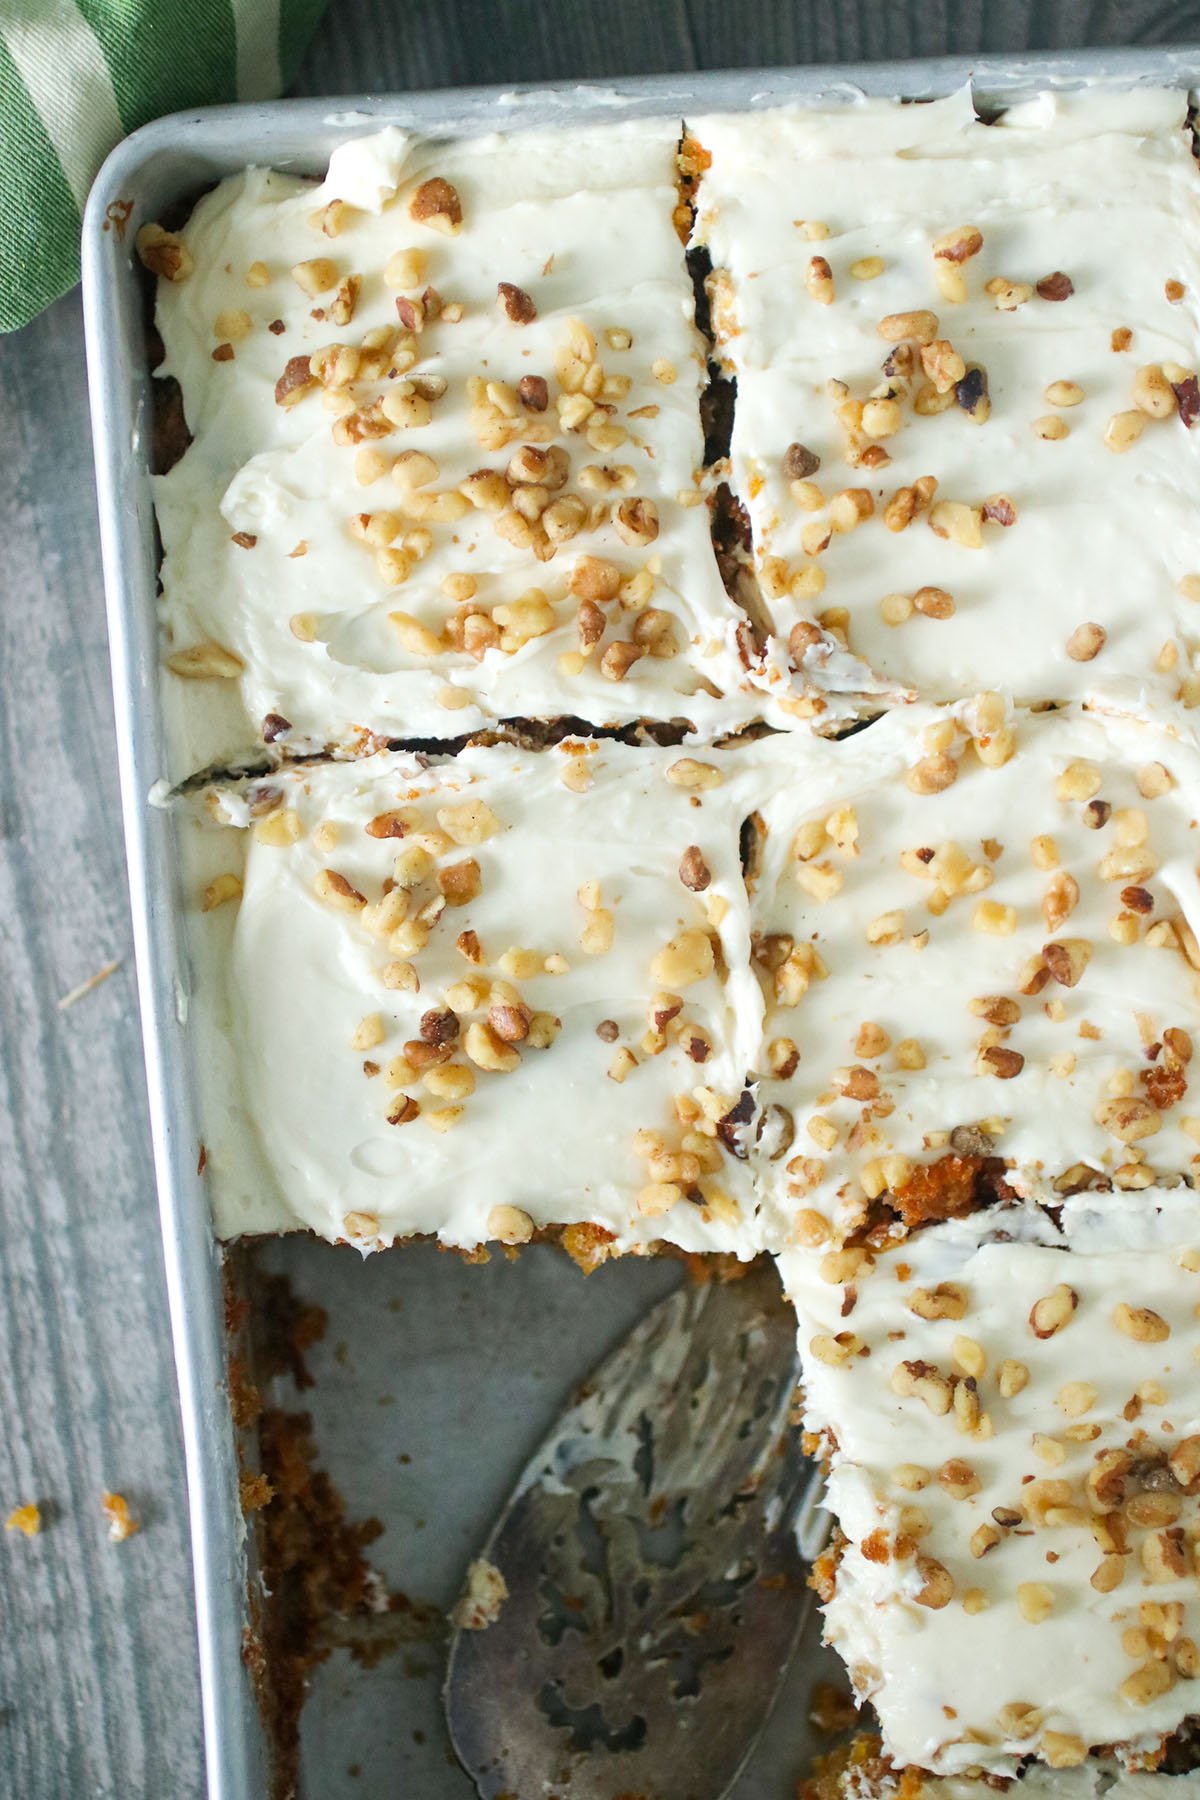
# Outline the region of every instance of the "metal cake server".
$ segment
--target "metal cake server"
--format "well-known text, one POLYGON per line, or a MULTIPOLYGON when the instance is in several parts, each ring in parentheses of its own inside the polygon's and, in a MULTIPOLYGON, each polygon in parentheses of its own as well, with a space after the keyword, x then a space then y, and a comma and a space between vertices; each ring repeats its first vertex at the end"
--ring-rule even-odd
POLYGON ((798 1371, 794 1319, 772 1267, 764 1263, 732 1283, 687 1284, 656 1306, 594 1371, 531 1460, 480 1555, 501 1574, 509 1592, 492 1624, 454 1632, 443 1698, 453 1747, 484 1800, 720 1800, 735 1782, 762 1731, 812 1605, 804 1561, 820 1548, 825 1518, 817 1506, 818 1482, 789 1423, 798 1371))

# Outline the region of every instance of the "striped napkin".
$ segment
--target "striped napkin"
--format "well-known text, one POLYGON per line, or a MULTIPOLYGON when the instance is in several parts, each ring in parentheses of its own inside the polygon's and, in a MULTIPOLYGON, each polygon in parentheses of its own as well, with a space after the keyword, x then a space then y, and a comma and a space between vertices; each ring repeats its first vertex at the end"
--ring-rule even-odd
POLYGON ((291 82, 325 0, 0 0, 0 330, 9 331, 26 323, 79 279, 81 214, 91 182, 106 155, 125 133, 156 117, 184 108, 232 100, 272 98, 291 82))

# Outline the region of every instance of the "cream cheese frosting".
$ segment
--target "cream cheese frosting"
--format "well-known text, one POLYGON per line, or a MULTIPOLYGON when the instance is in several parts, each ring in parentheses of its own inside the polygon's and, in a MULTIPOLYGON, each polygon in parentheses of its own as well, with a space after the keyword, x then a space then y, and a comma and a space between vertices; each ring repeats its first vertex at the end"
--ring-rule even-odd
POLYGON ((1192 1771, 1179 1775, 1125 1769, 1110 1760, 1094 1759, 1080 1766, 1054 1768, 1033 1762, 1011 1779, 966 1775, 936 1776, 920 1770, 892 1768, 878 1754, 877 1740, 859 1738, 850 1747, 850 1757, 845 1766, 835 1772, 822 1770, 815 1779, 801 1785, 802 1800, 829 1800, 834 1794, 846 1800, 886 1800, 901 1793, 915 1800, 987 1800, 998 1792, 1009 1795, 1011 1800, 1195 1800, 1200 1793, 1200 1772, 1192 1771))
MULTIPOLYGON (((265 785, 211 791, 209 804, 249 829, 191 831, 194 904, 226 873, 243 885, 197 921, 200 1064, 227 1067, 231 1083, 209 1113, 249 1123, 228 1155, 209 1143, 224 1233, 299 1221, 337 1236, 348 1213, 379 1220, 379 1239, 433 1229, 462 1244, 489 1236, 471 1181, 456 1181, 507 1122, 540 1145, 530 1215, 537 1225, 588 1219, 632 1244, 682 1232, 687 1248, 823 1248, 856 1232, 879 1199, 911 1226, 976 1204, 997 1186, 1056 1205, 1063 1192, 1100 1182, 1130 1190, 1195 1174, 1200 1120, 1188 1097, 1200 1008, 1195 819, 1200 757, 1170 731, 1082 711, 1012 715, 986 694, 955 709, 909 706, 839 743, 796 731, 707 753, 572 740, 544 752, 482 745, 429 765, 392 753, 294 771, 265 785), (451 1135, 389 1126, 386 1112, 409 1074, 400 1050, 455 983, 481 981, 471 1019, 515 956, 521 1005, 572 1021, 552 1049, 468 1099, 451 1135), (750 1081, 743 1159, 723 1158, 733 1202, 701 1219, 693 1202, 636 1218, 632 1131, 661 1128, 681 1092, 679 1034, 701 1000, 705 1081, 732 1105, 750 1081), (723 959, 688 997, 653 1054, 643 1054, 657 947, 702 928, 718 932, 723 959), (607 1074, 584 1107, 588 1171, 575 1205, 576 1149, 563 1162, 531 1121, 629 1051, 639 1060, 624 1081, 607 1074), (495 820, 477 854, 436 821, 456 790, 482 797, 495 820), (577 953, 593 882, 614 946, 594 957, 577 953), (246 1176, 235 1201, 229 1186, 247 1142, 268 1145, 273 1181, 246 1176), (378 1012, 388 1051, 348 1057, 342 1047, 378 1012), (341 912, 313 894, 325 868, 350 884, 341 912), (420 874, 409 899, 382 893, 413 852, 420 874), (456 946, 473 932, 483 948, 479 974, 456 946), (620 1139, 613 1121, 645 1106, 653 1113, 620 1139), (460 905, 440 858, 466 867, 460 905), (396 843, 367 826, 399 809, 396 843), (410 962, 421 987, 382 991, 410 962), (738 846, 747 819, 752 831, 747 891, 738 846), (312 1143, 295 1169, 284 1147, 292 1138, 312 1143), (407 1171, 402 1204, 387 1193, 391 1173, 407 1171), (696 857, 706 885, 689 892, 683 878, 696 857), (306 1046, 297 1071, 273 1045, 306 1046), (561 975, 534 965, 547 954, 570 963, 561 975)), ((515 1204, 527 1174, 496 1149, 500 1204, 515 1204)))
POLYGON ((256 168, 225 180, 200 200, 179 236, 185 278, 159 281, 157 323, 166 350, 161 372, 178 380, 192 443, 154 489, 164 551, 165 698, 177 778, 273 741, 298 749, 392 737, 454 736, 501 717, 579 715, 600 726, 646 717, 733 724, 749 655, 746 619, 725 594, 711 542, 699 402, 705 372, 689 274, 675 225, 677 121, 663 120, 447 142, 422 142, 392 129, 338 148, 322 185, 256 168))
POLYGON ((1152 1751, 1194 1708, 1193 1680, 1200 1664, 1195 1568, 1200 1462, 1195 1366, 1200 1347, 1200 1256, 1194 1198, 1187 1189, 1075 1195, 1054 1218, 1037 1208, 1003 1207, 931 1227, 889 1250, 863 1255, 852 1275, 801 1251, 781 1258, 781 1276, 798 1309, 806 1422, 830 1456, 829 1504, 845 1536, 825 1610, 827 1636, 846 1660, 859 1692, 873 1702, 892 1758, 949 1774, 972 1768, 1004 1770, 1030 1752, 1065 1766, 1093 1747, 1116 1744, 1127 1760, 1152 1751))
POLYGON ((684 167, 701 166, 694 246, 708 251, 716 353, 737 383, 729 466, 704 467, 704 356, 679 229, 675 120, 431 143, 388 129, 346 143, 319 184, 253 168, 220 184, 148 260, 163 273, 156 316, 192 442, 155 489, 163 546, 164 695, 172 781, 262 752, 343 752, 179 800, 204 1166, 221 1237, 300 1228, 368 1250, 424 1233, 467 1252, 556 1230, 584 1266, 621 1251, 773 1253, 798 1314, 806 1423, 830 1458, 830 1504, 846 1541, 828 1569, 827 1634, 881 1718, 888 1754, 941 1800, 967 1800, 1031 1754, 1030 1800, 1157 1800, 1162 1779, 1080 1759, 1106 1745, 1136 1763, 1195 1709, 1200 1412, 1192 1412, 1200 1334, 1200 1109, 1189 1093, 1200 1002, 1198 485, 1200 212, 1182 94, 1045 95, 982 124, 966 91, 936 103, 767 112, 689 121, 684 167), (709 742, 765 716, 783 733, 667 749, 576 737, 542 750, 450 740, 512 717, 606 725, 676 719, 709 742), (723 477, 746 514, 753 579, 745 612, 725 593, 709 509, 723 477), (885 715, 837 742, 811 731, 882 709, 885 715), (395 737, 448 742, 443 757, 382 750, 395 737))
POLYGON ((717 346, 736 383, 732 483, 749 516, 764 601, 779 640, 773 675, 783 693, 790 659, 835 711, 868 668, 894 692, 947 701, 987 686, 1023 702, 1096 696, 1137 711, 1196 704, 1200 551, 1197 349, 1200 314, 1200 189, 1181 92, 1045 94, 984 125, 965 91, 926 105, 857 101, 833 111, 786 110, 693 120, 688 127, 711 160, 700 185, 695 241, 710 251, 717 346), (858 659, 828 658, 829 634, 858 659))
POLYGON ((787 734, 758 745, 760 853, 750 915, 767 1008, 758 1098, 766 1117, 762 1198, 777 1231, 797 1242, 844 1234, 860 1225, 871 1200, 887 1193, 911 1222, 968 1204, 978 1157, 1002 1158, 1010 1185, 1054 1200, 1056 1190, 1104 1179, 1129 1187, 1196 1172, 1200 1121, 1189 1093, 1191 1047, 1200 1029, 1196 808, 1200 770, 1195 747, 1155 725, 1077 711, 1006 715, 995 694, 949 709, 901 708, 840 743, 787 734))
POLYGON ((392 753, 283 772, 268 785, 210 791, 185 826, 193 983, 189 1015, 201 1088, 206 1167, 221 1236, 302 1227, 369 1248, 422 1232, 467 1249, 490 1240, 521 1242, 542 1225, 586 1226, 574 1239, 591 1252, 668 1242, 689 1249, 753 1253, 753 1197, 734 1120, 762 1018, 749 963, 746 902, 739 857, 740 813, 717 764, 676 751, 574 742, 536 754, 496 744, 435 763, 392 753))

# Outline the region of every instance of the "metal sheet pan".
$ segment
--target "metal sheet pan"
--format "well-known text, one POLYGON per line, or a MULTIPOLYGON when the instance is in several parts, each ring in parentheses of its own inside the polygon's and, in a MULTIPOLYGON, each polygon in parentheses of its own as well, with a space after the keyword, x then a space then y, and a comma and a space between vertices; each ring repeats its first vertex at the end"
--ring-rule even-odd
MULTIPOLYGON (((816 103, 860 93, 917 100, 940 96, 970 80, 981 109, 998 107, 1047 87, 1162 85, 1191 89, 1200 74, 1200 48, 1174 47, 691 75, 539 89, 480 88, 430 94, 224 107, 174 115, 139 130, 112 154, 94 185, 83 226, 84 309, 124 817, 159 1203, 187 1466, 210 1800, 259 1800, 268 1790, 270 1750, 241 1657, 250 1551, 238 1500, 236 1450, 228 1403, 220 1247, 214 1241, 197 1155, 199 1135, 187 1029, 188 981, 172 817, 147 798, 166 765, 158 689, 155 533, 150 485, 151 390, 144 345, 145 300, 132 245, 139 225, 209 182, 253 163, 318 174, 342 139, 389 124, 435 136, 589 120, 816 103)), ((524 1441, 487 1439, 487 1476, 442 1525, 425 1527, 434 1550, 417 1561, 440 1586, 521 1458, 555 1410, 560 1390, 527 1374, 548 1361, 564 1380, 579 1373, 636 1313, 647 1271, 618 1269, 588 1293, 589 1327, 563 1344, 555 1306, 531 1316, 523 1341, 512 1341, 512 1394, 500 1409, 509 1419, 517 1402, 524 1441)), ((456 1772, 405 1780, 399 1755, 369 1760, 362 1734, 384 1729, 384 1746, 429 1724, 430 1684, 415 1683, 410 1716, 390 1693, 391 1716, 379 1721, 379 1698, 330 1664, 317 1686, 306 1785, 325 1800, 349 1791, 420 1791, 423 1800, 451 1800, 465 1791, 456 1772), (365 1783, 344 1773, 356 1759, 372 1777, 365 1783)), ((379 1317, 379 1330, 362 1334, 379 1366, 359 1365, 364 1418, 370 1423, 388 1355, 387 1310, 423 1286, 414 1251, 411 1290, 405 1290, 404 1256, 359 1280, 347 1317, 379 1317)), ((356 1485, 386 1509, 396 1460, 393 1432, 364 1430, 339 1444, 347 1467, 333 1469, 353 1504, 356 1485)), ((327 1281, 343 1307, 344 1266, 319 1245, 280 1245, 281 1262, 300 1270, 307 1297, 327 1281)), ((446 1451, 444 1470, 470 1471, 479 1428, 448 1415, 426 1438, 446 1451)), ((475 1320, 501 1317, 505 1304, 481 1294, 475 1320)), ((755 1781, 754 1796, 773 1794, 784 1770, 755 1781)), ((402 1505, 394 1511, 395 1545, 413 1524, 402 1505)), ((462 1270, 458 1284, 489 1272, 462 1270)), ((426 1328, 412 1311, 418 1345, 426 1328)), ((354 1416, 342 1390, 341 1416, 354 1416)))

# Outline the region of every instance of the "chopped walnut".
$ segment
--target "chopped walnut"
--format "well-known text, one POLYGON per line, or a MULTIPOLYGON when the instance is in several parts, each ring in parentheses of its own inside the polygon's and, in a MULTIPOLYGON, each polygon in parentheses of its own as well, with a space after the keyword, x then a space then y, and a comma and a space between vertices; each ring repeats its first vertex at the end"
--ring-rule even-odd
POLYGON ((537 316, 537 308, 531 296, 524 290, 511 283, 502 281, 497 284, 497 303, 501 312, 514 324, 523 325, 532 322, 537 316))
POLYGON ((711 873, 698 846, 692 845, 685 850, 679 865, 679 877, 684 886, 693 892, 702 892, 709 887, 711 880, 711 873))
POLYGON ((548 385, 543 377, 528 375, 521 377, 517 384, 518 395, 523 405, 531 412, 542 413, 546 411, 549 402, 548 385))
POLYGON ((461 230, 463 219, 461 200, 455 187, 444 178, 436 177, 423 182, 413 195, 408 208, 409 215, 414 221, 447 235, 454 235, 461 230))
POLYGON ((311 370, 311 358, 307 355, 298 355, 289 360, 275 385, 274 394, 276 404, 286 407, 294 406, 305 394, 319 385, 311 370))
POLYGON ((136 250, 140 260, 150 273, 174 283, 182 282, 191 275, 194 265, 191 253, 180 237, 155 223, 149 223, 139 230, 136 240, 136 250))

